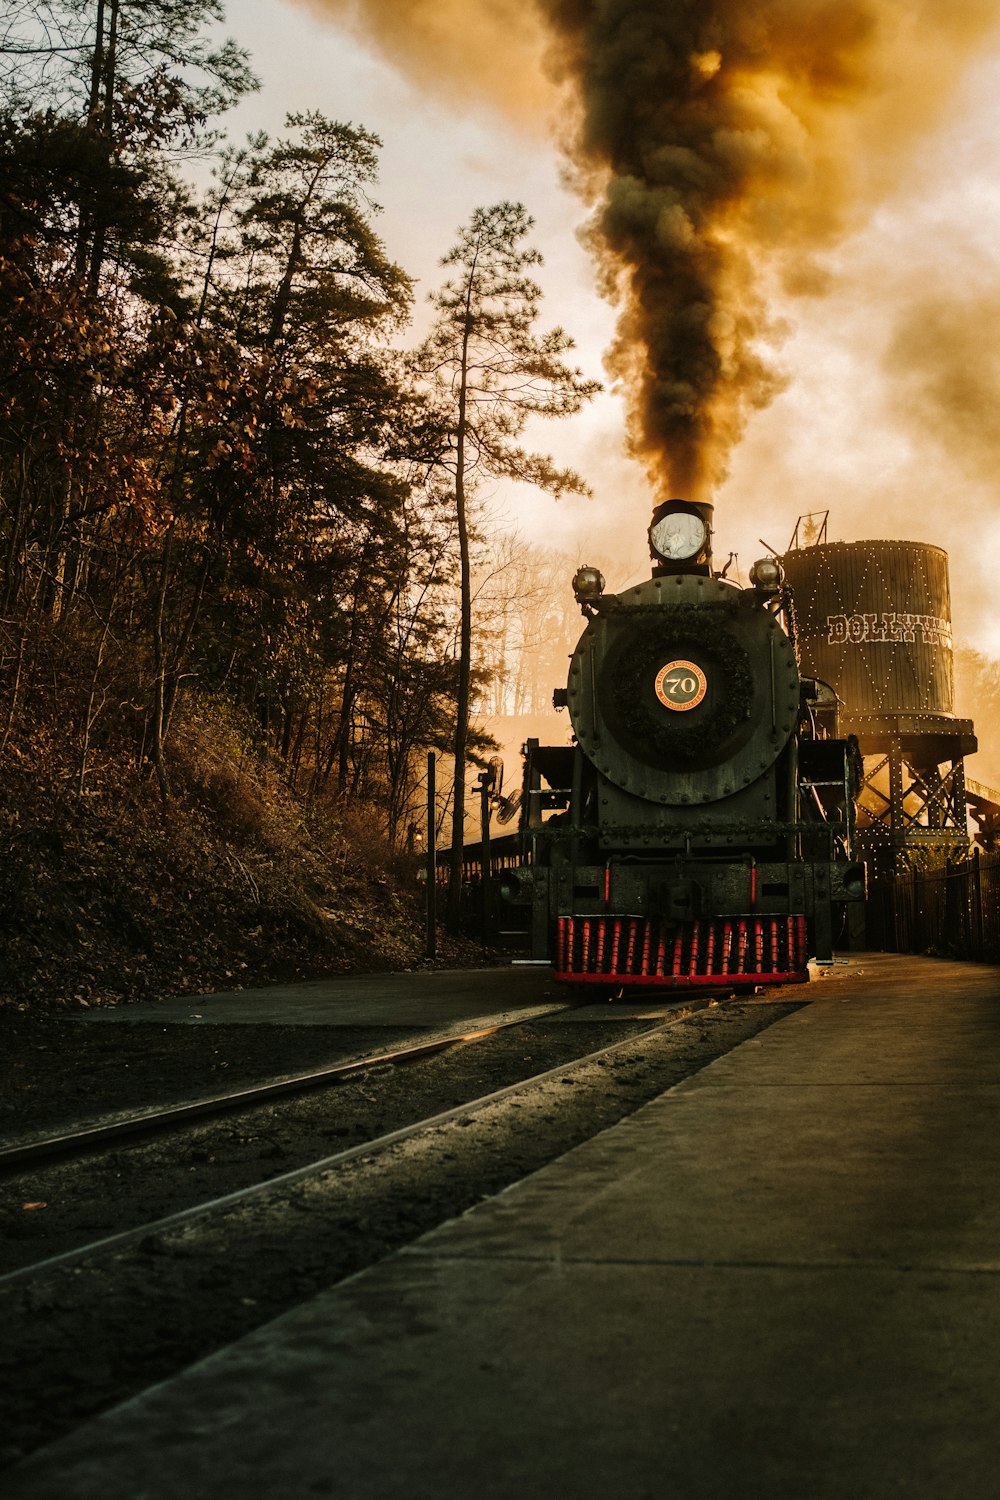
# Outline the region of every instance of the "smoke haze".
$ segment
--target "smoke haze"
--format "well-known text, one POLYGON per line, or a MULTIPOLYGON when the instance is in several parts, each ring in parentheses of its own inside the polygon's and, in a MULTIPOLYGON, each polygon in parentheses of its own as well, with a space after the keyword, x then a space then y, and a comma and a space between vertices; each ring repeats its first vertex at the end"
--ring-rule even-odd
POLYGON ((542 71, 543 26, 531 0, 296 0, 307 11, 336 18, 353 33, 374 43, 383 55, 420 86, 454 104, 489 103, 513 121, 542 132, 554 99, 554 88, 542 71))
POLYGON ((717 491, 750 413, 768 404, 783 385, 774 354, 785 330, 772 313, 776 290, 819 296, 830 282, 820 257, 859 224, 895 183, 902 161, 941 118, 967 65, 1000 17, 996 0, 792 0, 309 0, 365 34, 418 82, 450 97, 486 99, 520 121, 548 119, 552 80, 564 92, 559 129, 573 184, 593 209, 585 238, 597 261, 601 289, 621 310, 609 368, 627 396, 631 443, 658 489, 697 497, 717 491))
POLYGON ((950 286, 913 288, 913 296, 899 318, 884 361, 892 393, 893 415, 900 426, 909 427, 925 443, 932 443, 965 478, 995 488, 1000 458, 1000 351, 995 334, 1000 325, 1000 297, 994 281, 977 285, 965 278, 960 289, 950 286))

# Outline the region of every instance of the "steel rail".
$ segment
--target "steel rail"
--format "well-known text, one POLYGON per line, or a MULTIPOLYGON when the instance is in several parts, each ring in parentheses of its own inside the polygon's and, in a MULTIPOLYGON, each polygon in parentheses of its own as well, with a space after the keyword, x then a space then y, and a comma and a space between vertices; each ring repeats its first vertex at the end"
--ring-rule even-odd
POLYGON ((580 1067, 669 1030, 691 1017, 692 1009, 638 1034, 633 1034, 573 1060, 411 1124, 290 1171, 136 1227, 59 1254, 0 1276, 0 1292, 54 1270, 70 1267, 92 1256, 125 1250, 131 1244, 178 1231, 210 1215, 226 1211, 241 1204, 336 1169, 366 1155, 377 1154, 420 1134, 440 1127, 542 1083, 554 1081, 580 1067))
POLYGON ((58 1157, 84 1153, 92 1147, 157 1133, 199 1118, 212 1118, 313 1089, 338 1085, 376 1067, 401 1066, 498 1033, 510 1028, 563 1012, 570 1007, 558 1005, 456 1034, 451 1034, 406 1047, 329 1066, 319 1070, 185 1103, 99 1122, 83 1128, 34 1139, 0 1149, 0 1170, 15 1168, 58 1157))

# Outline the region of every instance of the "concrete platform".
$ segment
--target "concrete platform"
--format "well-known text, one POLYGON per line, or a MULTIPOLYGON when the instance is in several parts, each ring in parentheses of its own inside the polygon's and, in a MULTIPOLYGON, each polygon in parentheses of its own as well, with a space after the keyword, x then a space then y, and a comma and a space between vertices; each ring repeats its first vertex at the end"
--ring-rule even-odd
POLYGON ((87 1024, 157 1023, 162 1024, 249 1024, 436 1027, 502 1016, 513 1019, 531 1012, 565 1004, 565 997, 552 982, 549 967, 508 966, 477 970, 448 970, 366 975, 344 974, 325 979, 210 994, 167 998, 86 1012, 87 1024))
POLYGON ((813 1002, 604 1134, 414 1245, 87 1427, 4 1476, 5 1500, 235 1500, 249 1493, 286 1500, 337 1494, 354 1500, 566 1497, 570 1500, 886 1500, 994 1500, 1000 1490, 1000 969, 879 956, 831 973, 807 992, 813 1002))
POLYGON ((487 969, 421 971, 365 975, 347 974, 316 980, 192 996, 172 997, 89 1011, 77 1019, 83 1024, 217 1024, 450 1028, 504 1020, 526 1019, 562 1010, 561 1019, 663 1019, 681 1006, 693 1009, 707 1005, 712 997, 704 991, 643 991, 623 1001, 592 1001, 585 1003, 552 980, 550 966, 516 963, 487 969))

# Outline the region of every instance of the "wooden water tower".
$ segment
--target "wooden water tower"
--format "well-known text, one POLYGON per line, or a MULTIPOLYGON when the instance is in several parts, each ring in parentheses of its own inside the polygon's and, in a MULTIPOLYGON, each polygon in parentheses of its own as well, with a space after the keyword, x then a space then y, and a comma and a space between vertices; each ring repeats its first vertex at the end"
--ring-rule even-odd
POLYGON ((894 868, 916 849, 935 850, 940 857, 955 857, 969 850, 964 759, 978 749, 972 721, 954 717, 953 659, 947 554, 938 547, 906 541, 819 542, 798 547, 799 527, 782 561, 791 593, 802 674, 828 682, 839 699, 839 733, 856 735, 865 766, 858 816, 858 845, 874 870, 894 868))

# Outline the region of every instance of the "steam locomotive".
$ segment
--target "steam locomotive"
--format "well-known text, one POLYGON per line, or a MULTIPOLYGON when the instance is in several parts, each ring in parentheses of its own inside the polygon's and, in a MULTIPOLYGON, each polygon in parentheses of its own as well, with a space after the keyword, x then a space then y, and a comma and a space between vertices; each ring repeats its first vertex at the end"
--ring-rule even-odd
POLYGON ((622 990, 634 986, 741 986, 806 980, 810 957, 828 961, 847 904, 865 899, 866 868, 852 856, 855 797, 861 765, 855 741, 837 736, 837 696, 822 682, 799 677, 792 605, 777 558, 757 561, 744 588, 712 569, 712 505, 672 499, 656 507, 649 530, 652 577, 618 595, 609 595, 597 568, 580 567, 572 587, 588 623, 571 658, 568 686, 554 694, 555 705, 568 708, 576 742, 570 746, 526 742, 517 845, 492 866, 502 909, 521 916, 533 959, 550 961, 556 980, 622 990))

